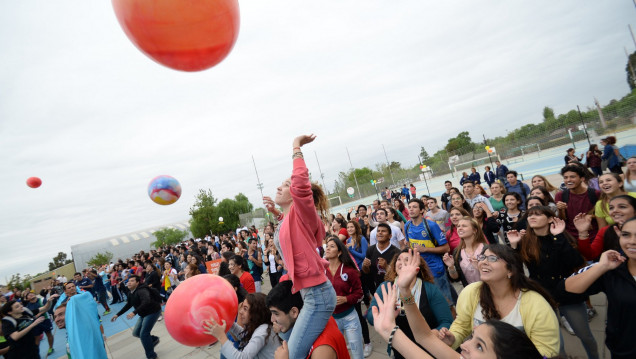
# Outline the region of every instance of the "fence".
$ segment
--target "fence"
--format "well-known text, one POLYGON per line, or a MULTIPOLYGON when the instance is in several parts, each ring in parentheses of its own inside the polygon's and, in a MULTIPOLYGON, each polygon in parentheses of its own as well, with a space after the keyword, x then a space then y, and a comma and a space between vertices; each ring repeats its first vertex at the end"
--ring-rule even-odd
MULTIPOLYGON (((596 104, 591 104, 586 109, 568 111, 568 113, 555 116, 549 111, 544 111, 544 118, 540 124, 528 124, 508 132, 506 136, 490 137, 485 133, 487 140, 450 151, 439 151, 424 162, 433 176, 449 175, 452 171, 469 172, 471 167, 484 166, 494 163, 496 159, 509 159, 568 144, 602 135, 608 135, 636 126, 636 90, 619 100, 613 100, 599 111, 596 104), (489 156, 486 146, 490 147, 492 151, 489 156)), ((341 173, 333 192, 329 194, 330 198, 339 196, 344 204, 361 197, 376 195, 376 189, 379 193, 387 187, 392 190, 399 190, 402 185, 420 181, 421 169, 417 167, 411 169, 391 168, 390 172, 387 165, 372 173, 376 180, 383 177, 384 181, 375 184, 371 183, 369 177, 358 178, 357 188, 350 171, 341 173), (354 198, 350 197, 346 191, 350 186, 356 190, 354 198)), ((330 204, 337 205, 339 200, 335 200, 330 204)))

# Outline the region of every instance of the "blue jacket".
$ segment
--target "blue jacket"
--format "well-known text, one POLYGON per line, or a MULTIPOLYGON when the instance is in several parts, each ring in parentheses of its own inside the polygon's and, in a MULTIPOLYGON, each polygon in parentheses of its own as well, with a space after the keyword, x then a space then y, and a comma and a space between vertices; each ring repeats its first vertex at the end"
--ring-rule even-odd
POLYGON ((508 169, 505 165, 501 164, 503 165, 497 167, 496 170, 496 174, 497 178, 504 180, 506 179, 506 174, 509 170, 508 169))
POLYGON ((496 178, 493 172, 491 171, 488 171, 484 172, 484 179, 487 183, 489 186, 493 183, 494 183, 496 178))
POLYGON ((480 174, 476 172, 477 173, 473 173, 469 174, 469 175, 468 179, 472 181, 476 184, 480 184, 481 183, 481 179, 480 174))
POLYGON ((617 156, 614 151, 614 147, 613 146, 608 144, 604 147, 603 154, 601 158, 604 160, 610 159, 608 161, 608 168, 612 168, 620 164, 617 156))

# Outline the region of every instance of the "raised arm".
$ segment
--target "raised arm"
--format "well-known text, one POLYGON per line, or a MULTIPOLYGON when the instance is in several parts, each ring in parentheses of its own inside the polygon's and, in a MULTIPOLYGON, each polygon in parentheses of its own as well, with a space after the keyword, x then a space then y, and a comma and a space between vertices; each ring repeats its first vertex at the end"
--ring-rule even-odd
POLYGON ((587 267, 583 269, 577 274, 566 279, 565 284, 565 288, 568 292, 575 293, 583 293, 590 288, 604 273, 617 268, 627 259, 618 252, 614 250, 608 250, 602 254, 598 263, 587 267))

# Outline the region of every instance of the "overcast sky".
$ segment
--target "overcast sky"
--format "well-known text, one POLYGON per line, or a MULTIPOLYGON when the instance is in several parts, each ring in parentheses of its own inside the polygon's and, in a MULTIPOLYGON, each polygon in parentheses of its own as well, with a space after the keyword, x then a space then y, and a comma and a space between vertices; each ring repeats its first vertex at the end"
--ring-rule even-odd
POLYGON ((382 143, 390 160, 414 166, 421 145, 432 154, 460 131, 468 130, 474 139, 502 134, 525 123, 540 123, 543 106, 552 106, 557 114, 593 105, 593 96, 604 104, 627 93, 624 47, 635 50, 626 25, 636 18, 636 10, 631 0, 601 1, 343 1, 241 1, 241 26, 237 44, 221 64, 202 72, 188 73, 172 70, 155 63, 135 48, 120 28, 109 1, 38 1, 3 1, 0 5, 0 177, 2 204, 0 208, 0 282, 16 272, 32 274, 46 270, 49 260, 61 250, 70 254, 71 245, 189 219, 188 211, 199 188, 210 189, 220 200, 244 192, 257 207, 261 204, 251 156, 255 158, 265 193, 273 195, 280 182, 291 174, 291 141, 297 134, 314 132, 319 138, 305 150, 311 172, 317 177, 316 151, 329 188, 339 173, 349 167, 344 146, 348 147, 355 167, 371 166, 384 161, 382 143), (184 194, 176 204, 162 207, 151 202, 146 193, 147 183, 158 174, 171 174, 181 182, 184 194), (29 189, 24 182, 31 176, 43 178, 40 189, 29 189))

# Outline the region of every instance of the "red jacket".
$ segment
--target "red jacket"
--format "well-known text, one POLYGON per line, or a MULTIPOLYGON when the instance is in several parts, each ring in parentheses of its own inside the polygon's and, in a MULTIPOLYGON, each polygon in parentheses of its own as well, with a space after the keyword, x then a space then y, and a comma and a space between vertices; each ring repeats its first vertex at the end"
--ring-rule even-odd
POLYGON ((578 250, 586 259, 591 261, 595 260, 600 256, 603 251, 604 245, 604 236, 607 230, 614 230, 612 225, 601 228, 597 233, 593 241, 589 238, 585 239, 578 239, 578 250))
POLYGON ((296 158, 293 162, 293 170, 290 191, 293 201, 290 211, 286 214, 279 231, 280 246, 289 275, 293 283, 292 293, 296 293, 301 289, 319 285, 327 281, 324 269, 323 259, 318 255, 316 248, 321 247, 325 234, 324 226, 314 204, 312 191, 307 168, 303 158, 296 158))
POLYGON ((329 264, 326 264, 325 271, 327 278, 331 281, 337 296, 343 296, 347 298, 347 302, 336 306, 333 314, 336 315, 346 311, 355 305, 362 297, 363 293, 361 285, 360 272, 354 268, 348 267, 341 264, 337 270, 334 277, 329 270, 329 264))

